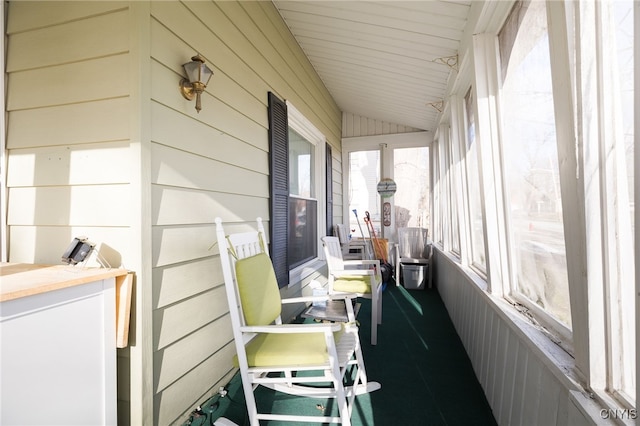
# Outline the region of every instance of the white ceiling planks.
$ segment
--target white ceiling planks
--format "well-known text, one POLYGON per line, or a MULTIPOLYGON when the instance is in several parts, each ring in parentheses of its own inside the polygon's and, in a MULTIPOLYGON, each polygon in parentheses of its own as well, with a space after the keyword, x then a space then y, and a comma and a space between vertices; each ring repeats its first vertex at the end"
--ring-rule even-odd
POLYGON ((364 2, 360 1, 299 1, 281 0, 274 3, 293 34, 339 106, 345 112, 425 130, 435 130, 438 111, 429 104, 440 102, 445 95, 451 68, 440 59, 457 55, 471 5, 471 1, 441 1, 437 0, 364 2))

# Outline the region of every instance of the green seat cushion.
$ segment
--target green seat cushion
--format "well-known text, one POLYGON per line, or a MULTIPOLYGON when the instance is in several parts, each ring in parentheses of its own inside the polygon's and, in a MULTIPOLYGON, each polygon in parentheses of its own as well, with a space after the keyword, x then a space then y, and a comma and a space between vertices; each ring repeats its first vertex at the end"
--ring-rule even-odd
POLYGON ((254 256, 238 260, 235 265, 237 284, 245 321, 247 325, 270 325, 281 313, 281 299, 277 281, 270 258, 266 253, 261 253, 254 256))
POLYGON ((371 292, 370 277, 345 277, 334 280, 333 287, 334 291, 347 292, 366 294, 370 294, 371 292))
MULTIPOLYGON (((326 364, 328 360, 328 353, 323 333, 303 333, 281 334, 262 333, 258 335, 246 345, 247 358, 249 367, 290 367, 326 364)), ((341 326, 341 329, 333 334, 336 341, 338 341, 345 328, 341 326)), ((238 367, 237 355, 234 359, 234 366, 238 367)))
POLYGON ((325 364, 328 360, 328 354, 325 341, 323 334, 317 333, 273 334, 266 333, 258 335, 246 345, 248 365, 252 367, 293 366, 303 366, 325 364))

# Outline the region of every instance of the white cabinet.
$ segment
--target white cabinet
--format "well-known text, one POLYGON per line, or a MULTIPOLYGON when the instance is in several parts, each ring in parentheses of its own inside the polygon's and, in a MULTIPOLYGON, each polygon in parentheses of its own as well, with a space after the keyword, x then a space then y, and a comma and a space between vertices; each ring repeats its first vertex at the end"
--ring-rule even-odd
POLYGON ((0 287, 2 295, 0 306, 0 424, 5 425, 111 425, 117 423, 116 408, 116 305, 115 286, 116 278, 127 274, 126 270, 83 269, 77 270, 67 266, 48 267, 36 265, 2 264, 0 268, 0 287))

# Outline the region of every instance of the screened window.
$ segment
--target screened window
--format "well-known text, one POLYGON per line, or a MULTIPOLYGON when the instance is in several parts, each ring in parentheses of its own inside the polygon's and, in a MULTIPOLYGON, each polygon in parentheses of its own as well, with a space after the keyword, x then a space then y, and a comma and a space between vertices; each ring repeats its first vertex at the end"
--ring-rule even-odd
POLYGON ((469 208, 470 212, 470 224, 472 249, 471 254, 472 264, 483 272, 486 272, 486 262, 485 247, 483 225, 483 216, 481 200, 481 191, 477 144, 476 137, 476 128, 473 93, 471 88, 465 97, 466 137, 466 154, 465 159, 467 170, 469 208))
POLYGON ((546 12, 545 2, 531 2, 527 4, 517 3, 505 28, 500 34, 501 58, 505 74, 501 100, 503 127, 502 149, 506 189, 507 215, 511 238, 510 245, 513 262, 513 273, 512 294, 521 300, 534 304, 569 328, 571 324, 567 270, 557 150, 546 12), (512 23, 519 23, 518 27, 513 28, 512 23))
POLYGON ((416 227, 429 228, 429 147, 415 147, 413 148, 397 148, 393 150, 394 162, 394 179, 397 185, 397 190, 394 196, 396 227, 416 227))
POLYGON ((381 235, 381 202, 380 197, 377 191, 377 184, 380 180, 380 150, 366 150, 364 151, 355 151, 349 153, 349 185, 348 189, 349 213, 349 224, 353 237, 369 237, 364 220, 365 211, 369 213, 376 235, 381 235), (356 210, 360 222, 359 224, 353 211, 356 210), (360 232, 361 228, 364 235, 360 232))
MULTIPOLYGON (((615 104, 613 123, 620 123, 620 132, 624 148, 624 159, 616 164, 627 166, 624 171, 617 171, 618 167, 613 167, 612 173, 621 172, 622 178, 626 177, 626 187, 620 189, 619 199, 624 200, 624 195, 628 195, 628 208, 620 206, 620 223, 629 220, 621 229, 626 234, 625 229, 631 229, 630 235, 634 235, 634 219, 635 209, 633 185, 634 179, 634 61, 633 42, 634 36, 633 1, 614 1, 608 9, 606 3, 602 5, 604 11, 603 16, 611 16, 609 20, 602 25, 609 29, 614 28, 615 32, 610 40, 613 45, 609 49, 614 59, 612 63, 618 67, 613 69, 615 85, 618 92, 614 94, 615 104), (615 119, 621 116, 621 120, 615 119)), ((609 295, 611 318, 609 319, 612 329, 609 345, 611 349, 609 387, 629 406, 633 406, 637 399, 636 390, 636 345, 634 344, 637 326, 634 302, 634 287, 632 281, 634 274, 634 248, 631 238, 627 238, 620 249, 621 278, 612 283, 609 290, 609 295)))
POLYGON ((433 239, 442 245, 444 241, 443 230, 443 208, 442 196, 443 186, 441 174, 441 141, 437 139, 433 141, 432 148, 432 153, 433 175, 435 180, 433 193, 434 203, 434 221, 433 219, 434 226, 433 239))
POLYGON ((455 195, 458 187, 457 182, 456 164, 455 157, 454 142, 451 137, 451 130, 448 126, 446 130, 448 134, 447 141, 448 139, 448 149, 450 153, 449 173, 450 197, 450 208, 451 210, 450 215, 451 237, 451 251, 460 256, 460 232, 458 210, 458 199, 455 195))
POLYGON ((289 231, 288 254, 290 267, 293 268, 317 256, 317 201, 315 197, 315 146, 304 137, 289 126, 289 231))

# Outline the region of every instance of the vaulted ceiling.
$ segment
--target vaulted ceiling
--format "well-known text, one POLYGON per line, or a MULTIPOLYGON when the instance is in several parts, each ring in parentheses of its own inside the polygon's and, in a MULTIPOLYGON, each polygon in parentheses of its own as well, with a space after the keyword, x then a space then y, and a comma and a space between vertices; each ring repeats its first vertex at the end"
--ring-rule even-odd
POLYGON ((366 117, 426 130, 434 130, 437 125, 436 121, 452 70, 457 67, 457 54, 471 7, 471 1, 441 0, 368 2, 362 1, 284 1, 273 1, 288 26, 342 111, 366 117))

